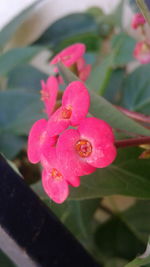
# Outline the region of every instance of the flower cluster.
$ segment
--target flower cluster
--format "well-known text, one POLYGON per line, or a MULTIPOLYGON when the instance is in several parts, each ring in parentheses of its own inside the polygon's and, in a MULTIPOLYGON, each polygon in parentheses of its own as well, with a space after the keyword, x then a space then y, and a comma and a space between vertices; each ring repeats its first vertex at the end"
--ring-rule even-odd
MULTIPOLYGON (((80 80, 85 81, 86 81, 90 74, 91 70, 91 66, 90 64, 86 64, 84 57, 83 57, 85 53, 86 49, 85 45, 81 43, 77 43, 68 47, 63 50, 58 54, 50 61, 50 65, 54 65, 61 61, 65 66, 69 68, 78 76, 80 80)), ((58 73, 58 69, 56 66, 54 69, 54 72, 58 73)), ((61 79, 59 75, 58 77, 60 78, 58 79, 61 83, 62 81, 62 77, 61 79)))
POLYGON ((144 39, 143 41, 137 42, 136 46, 135 47, 133 52, 133 56, 142 64, 146 64, 150 62, 150 42, 147 40, 145 32, 144 26, 146 22, 146 21, 142 14, 138 13, 136 14, 135 14, 132 20, 131 25, 132 28, 135 29, 141 28, 144 39))
MULTIPOLYGON (((87 117, 90 104, 90 95, 84 83, 80 81, 71 82, 66 88, 63 95, 61 106, 55 110, 56 102, 59 86, 57 78, 52 76, 46 81, 41 83, 42 87, 41 93, 48 119, 41 119, 34 123, 30 131, 28 141, 28 157, 30 162, 35 163, 40 162, 43 168, 42 175, 42 183, 45 191, 51 199, 57 203, 62 203, 69 196, 69 185, 76 187, 80 185, 80 176, 91 174, 97 168, 102 168, 107 166, 112 163, 116 156, 116 148, 114 145, 114 137, 112 129, 105 121, 94 117, 87 117)), ((68 66, 75 61, 67 58, 65 62, 68 66)), ((83 51, 83 47, 81 46, 80 56, 82 56, 83 51)), ((58 56, 56 56, 52 62, 56 63, 58 56)))

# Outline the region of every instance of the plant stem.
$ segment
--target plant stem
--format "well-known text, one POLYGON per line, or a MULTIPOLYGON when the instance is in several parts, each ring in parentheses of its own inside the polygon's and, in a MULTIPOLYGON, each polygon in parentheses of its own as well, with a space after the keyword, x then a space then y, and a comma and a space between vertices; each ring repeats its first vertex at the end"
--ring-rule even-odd
POLYGON ((150 116, 149 116, 139 113, 132 111, 129 110, 119 106, 115 106, 116 108, 129 117, 138 121, 140 121, 146 123, 150 123, 150 116))
POLYGON ((121 140, 116 140, 115 145, 117 148, 120 148, 133 146, 137 146, 145 144, 150 144, 150 137, 139 137, 137 138, 133 138, 121 140))

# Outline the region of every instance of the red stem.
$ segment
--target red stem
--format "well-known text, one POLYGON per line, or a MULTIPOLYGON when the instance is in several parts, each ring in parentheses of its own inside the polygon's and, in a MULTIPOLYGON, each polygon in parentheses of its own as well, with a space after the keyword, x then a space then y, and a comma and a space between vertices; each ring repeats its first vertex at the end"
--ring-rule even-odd
POLYGON ((133 146, 137 146, 145 144, 150 144, 150 137, 138 137, 140 138, 135 138, 120 140, 116 140, 115 145, 117 148, 120 148, 133 146))
POLYGON ((119 106, 116 106, 116 108, 129 117, 138 121, 144 122, 146 123, 150 123, 150 116, 149 116, 139 113, 132 111, 129 110, 119 106))

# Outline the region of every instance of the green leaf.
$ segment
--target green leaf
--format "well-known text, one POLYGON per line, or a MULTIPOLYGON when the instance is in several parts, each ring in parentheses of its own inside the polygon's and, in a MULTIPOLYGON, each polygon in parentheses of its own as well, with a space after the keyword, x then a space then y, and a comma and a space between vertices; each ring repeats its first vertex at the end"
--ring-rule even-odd
MULTIPOLYGON (((91 114, 106 121, 114 128, 120 129, 126 131, 131 132, 142 135, 150 136, 150 131, 142 126, 136 122, 132 120, 119 111, 110 103, 102 97, 97 94, 91 89, 89 89, 89 90, 91 97, 91 105, 90 110, 91 114)), ((78 79, 73 73, 66 68, 63 64, 59 63, 59 68, 62 75, 67 83, 69 83, 78 79)))
POLYGON ((125 80, 123 87, 123 98, 122 102, 123 106, 127 108, 128 109, 140 112, 147 114, 150 114, 150 74, 149 76, 150 71, 150 67, 149 65, 145 65, 137 68, 135 71, 128 75, 126 79, 125 80))
POLYGON ((21 64, 25 63, 29 61, 44 48, 36 46, 35 46, 29 46, 31 47, 15 48, 1 55, 0 56, 0 76, 6 75, 7 73, 20 64, 21 64))
POLYGON ((14 68, 13 69, 13 70, 9 72, 7 84, 7 86, 9 89, 18 88, 22 89, 21 88, 39 91, 41 88, 41 80, 46 80, 48 77, 48 75, 42 72, 36 68, 30 65, 26 64, 23 65, 20 65, 14 68))
POLYGON ((110 56, 107 56, 100 65, 93 67, 92 71, 90 75, 90 77, 87 82, 87 84, 91 89, 92 87, 95 91, 99 92, 99 94, 103 95, 104 92, 107 85, 109 81, 110 75, 111 77, 112 68, 114 61, 114 53, 111 53, 110 56))
POLYGON ((81 240, 87 239, 89 238, 90 240, 91 229, 94 212, 95 212, 99 204, 99 199, 95 199, 96 200, 71 201, 67 201, 61 205, 59 207, 58 205, 54 203, 49 201, 49 205, 48 205, 61 220, 73 234, 81 240))
POLYGON ((44 113, 42 113, 43 107, 42 103, 38 94, 29 92, 22 90, 8 90, 6 91, 1 91, 0 94, 0 133, 11 132, 9 133, 18 134, 28 134, 28 132, 34 122, 42 117, 44 117, 44 113))
POLYGON ((59 46, 62 41, 72 38, 73 36, 92 33, 98 33, 98 27, 94 19, 91 15, 82 13, 73 13, 75 14, 68 15, 58 20, 51 25, 41 36, 35 43, 38 44, 43 45, 47 45, 51 44, 54 49, 58 44, 59 46))
POLYGON ((0 35, 0 47, 3 47, 11 38, 17 29, 20 27, 21 23, 23 23, 29 15, 30 13, 40 1, 39 0, 33 3, 25 9, 18 15, 14 18, 1 30, 0 35))
POLYGON ((127 267, 136 267, 145 266, 145 264, 149 264, 150 262, 150 237, 149 239, 146 250, 141 256, 139 256, 135 259, 126 265, 124 266, 127 267))
POLYGON ((121 96, 122 92, 122 88, 125 76, 126 76, 125 69, 123 68, 117 68, 112 71, 110 79, 106 88, 105 87, 105 92, 104 97, 109 101, 114 104, 116 104, 120 103, 121 96))
POLYGON ((90 199, 101 197, 108 196, 116 194, 127 196, 131 196, 141 198, 150 199, 150 181, 149 179, 150 175, 149 160, 142 160, 137 158, 141 154, 141 150, 137 148, 131 149, 132 148, 127 148, 119 151, 118 152, 117 158, 115 162, 106 168, 101 169, 97 169, 97 171, 90 175, 81 178, 81 184, 79 188, 72 188, 70 198, 73 199, 90 199))
POLYGON ((10 159, 14 158, 23 147, 26 143, 26 139, 20 136, 17 136, 12 134, 8 132, 7 133, 5 132, 0 134, 0 152, 4 154, 8 159, 10 159))
POLYGON ((144 248, 144 244, 136 238, 136 237, 132 231, 119 217, 115 216, 112 217, 112 218, 105 223, 99 226, 95 234, 95 238, 96 244, 101 252, 107 259, 118 258, 122 258, 128 260, 129 260, 136 256, 138 252, 141 252, 144 248))
POLYGON ((113 51, 115 51, 114 65, 119 66, 124 65, 134 60, 133 56, 133 52, 136 42, 137 41, 125 33, 123 32, 122 32, 119 34, 114 36, 112 40, 112 47, 113 51))

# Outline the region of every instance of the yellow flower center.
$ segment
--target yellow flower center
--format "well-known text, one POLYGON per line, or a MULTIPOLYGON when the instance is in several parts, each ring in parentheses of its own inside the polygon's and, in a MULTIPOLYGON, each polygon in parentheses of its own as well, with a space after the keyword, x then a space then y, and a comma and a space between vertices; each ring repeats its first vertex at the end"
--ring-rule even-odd
POLYGON ((51 172, 51 175, 53 179, 60 181, 62 178, 62 174, 55 168, 53 168, 51 172))
POLYGON ((69 107, 64 107, 63 106, 61 115, 63 119, 69 119, 71 117, 72 113, 72 109, 69 105, 69 107))
POLYGON ((80 140, 76 143, 75 148, 76 150, 79 155, 84 158, 90 156, 92 152, 92 146, 90 142, 86 140, 80 140))

